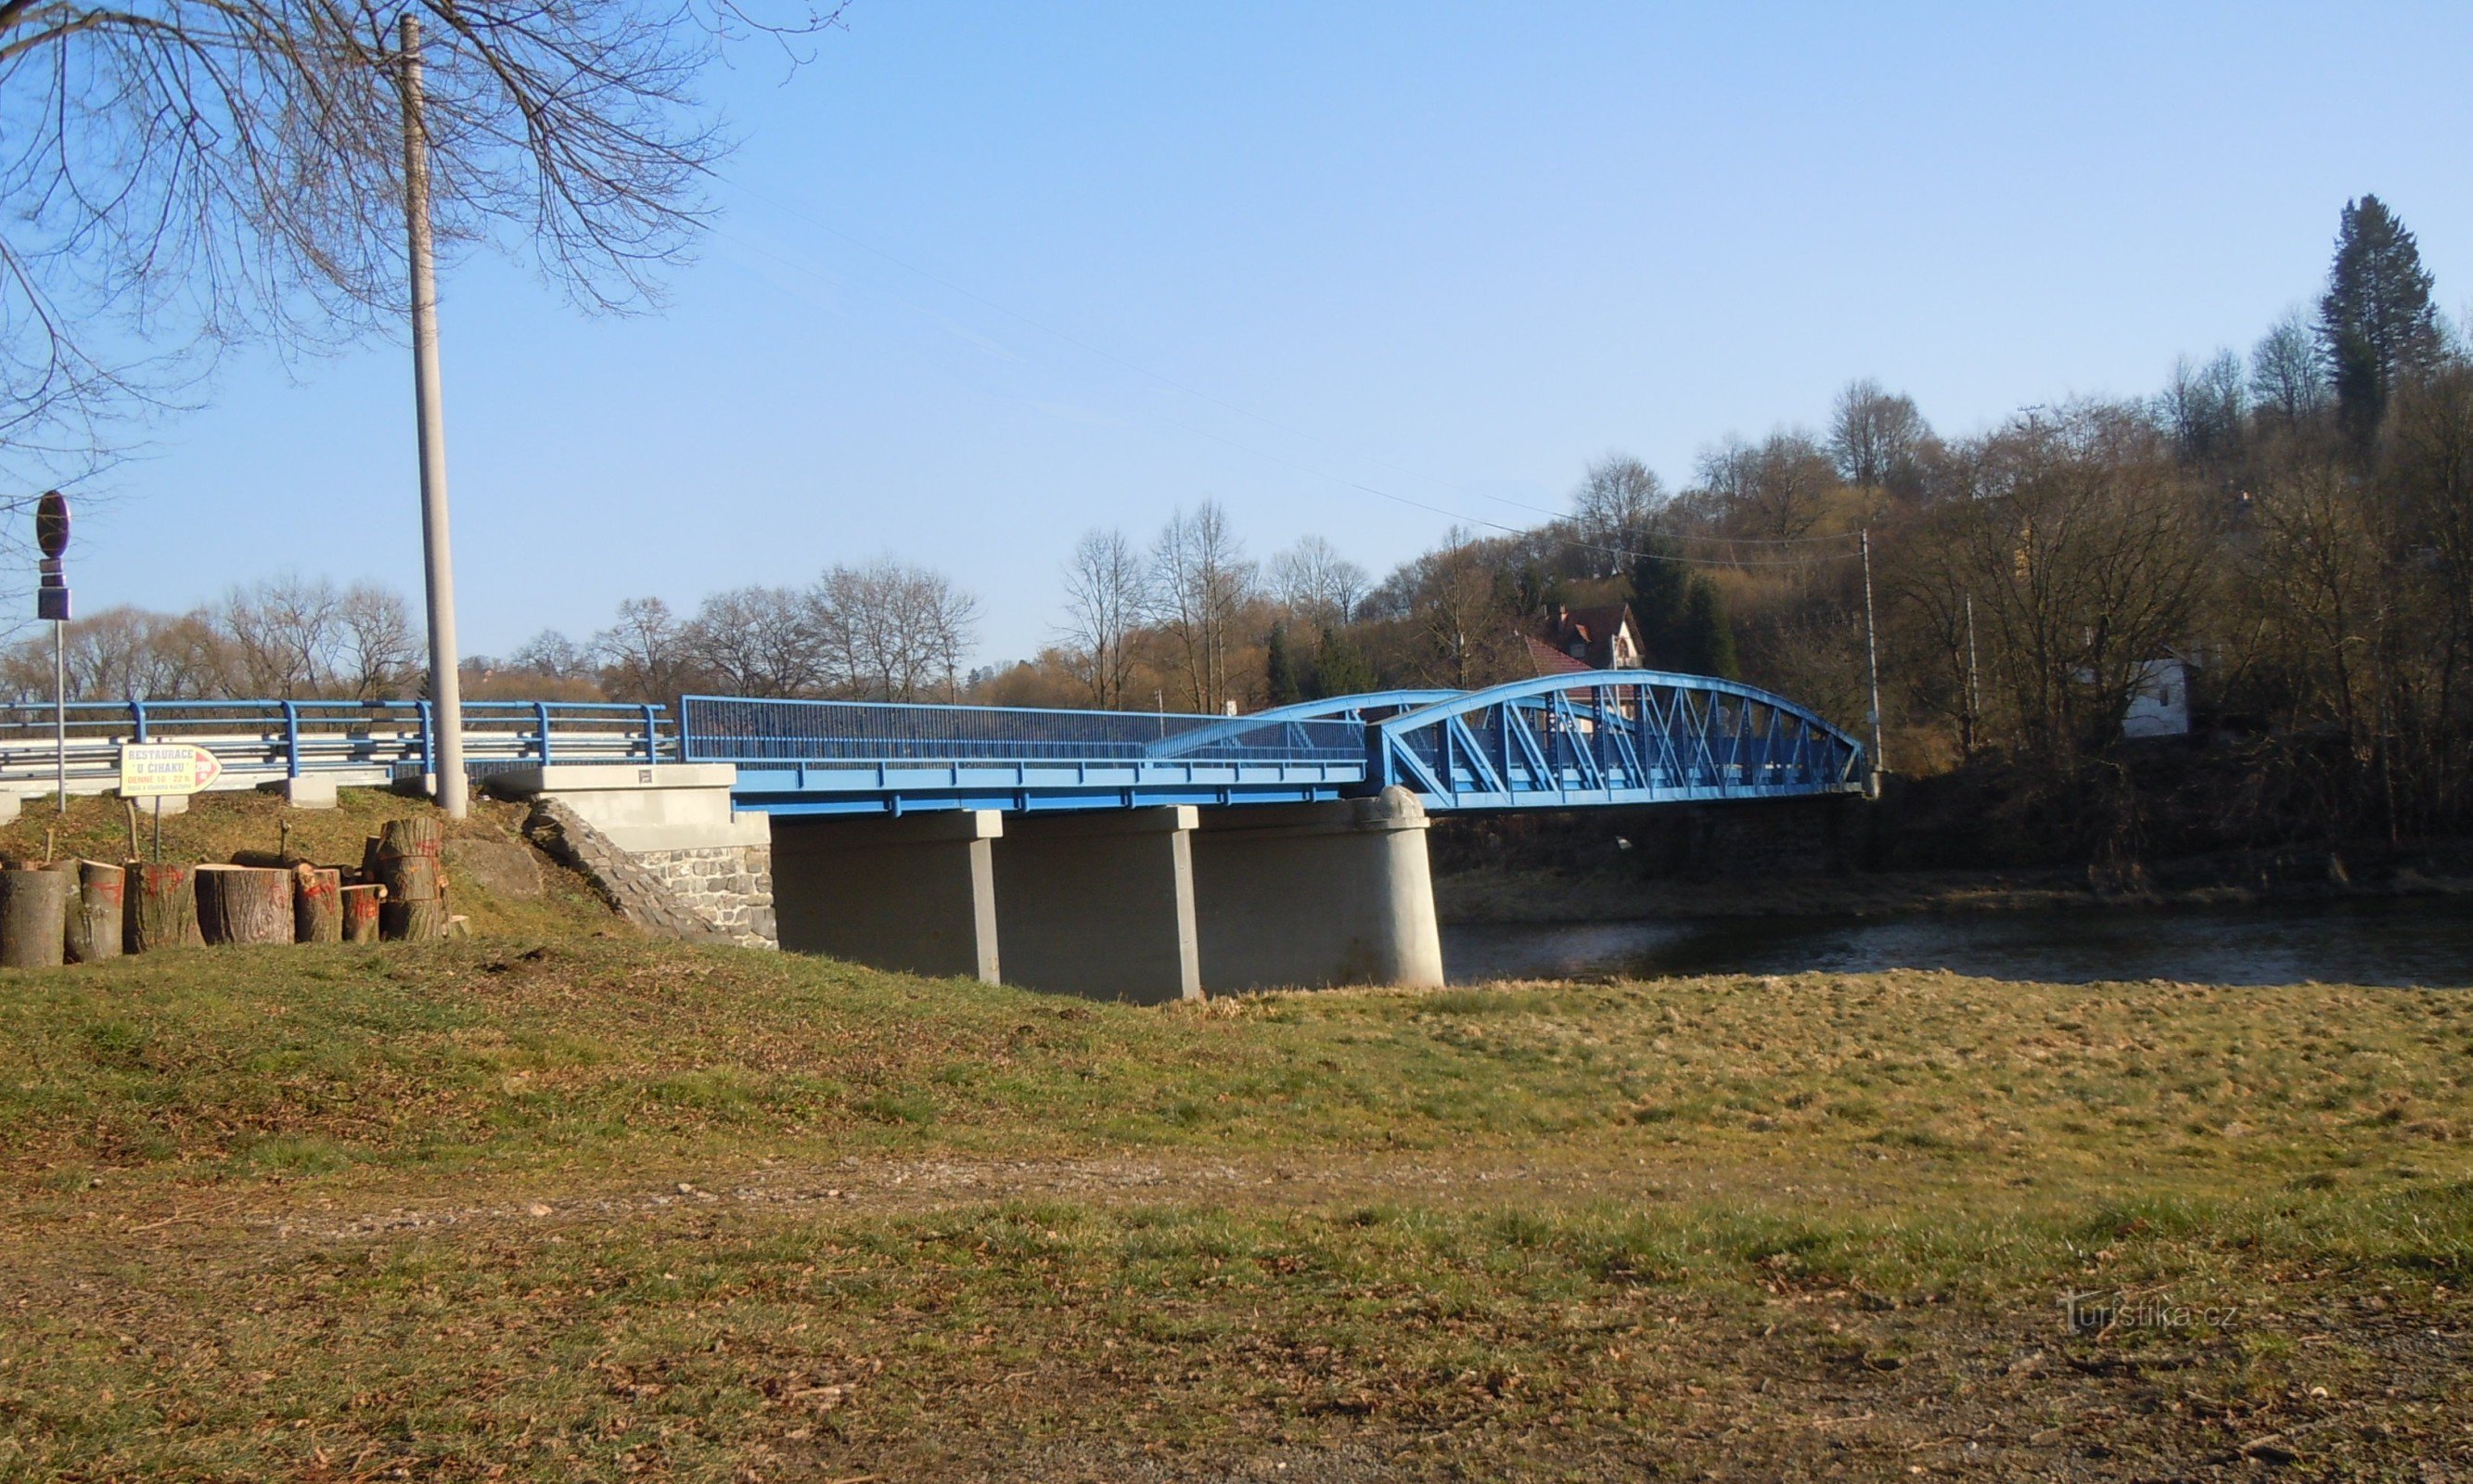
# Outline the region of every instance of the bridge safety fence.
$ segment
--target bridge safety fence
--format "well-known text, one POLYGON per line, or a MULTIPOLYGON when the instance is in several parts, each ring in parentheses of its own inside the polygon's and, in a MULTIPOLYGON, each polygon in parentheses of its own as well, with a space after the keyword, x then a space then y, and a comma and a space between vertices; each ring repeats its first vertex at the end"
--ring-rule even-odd
MULTIPOLYGON (((214 754, 229 773, 266 778, 342 770, 373 771, 402 777, 432 772, 437 729, 426 700, 355 701, 307 700, 122 701, 69 703, 64 709, 66 773, 73 782, 117 778, 120 747, 129 744, 190 742, 214 754)), ((653 762, 676 757, 665 706, 610 703, 467 701, 463 707, 467 771, 477 775, 560 762, 653 762)), ((48 782, 55 775, 60 744, 54 706, 47 703, 0 704, 0 783, 48 782)))
POLYGON ((1344 720, 1289 720, 1169 713, 686 696, 682 700, 681 754, 684 760, 745 763, 1019 763, 1350 764, 1364 760, 1363 726, 1344 720))

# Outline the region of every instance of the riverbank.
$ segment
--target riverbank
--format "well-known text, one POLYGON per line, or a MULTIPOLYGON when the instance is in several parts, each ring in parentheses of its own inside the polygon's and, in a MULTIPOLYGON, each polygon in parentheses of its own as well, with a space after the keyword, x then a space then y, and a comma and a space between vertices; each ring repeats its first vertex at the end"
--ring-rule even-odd
POLYGON ((0 1271, 0 1472, 31 1477, 1436 1479, 1958 1474, 2145 1478, 2293 1463, 2337 1477, 2473 1463, 2460 1379, 2473 1357, 2473 997, 2406 990, 1989 984, 1942 974, 1806 975, 1273 995, 1142 1010, 767 954, 607 939, 324 949, 172 951, 88 971, 0 974, 0 1238, 24 1258, 0 1271))
POLYGON ((2086 870, 1931 871, 1759 875, 1655 876, 1617 866, 1586 871, 1479 866, 1438 875, 1434 883, 1438 916, 1444 923, 1573 923, 1756 917, 1881 917, 1935 913, 2245 904, 2473 896, 2473 876, 2426 874, 2409 868, 2357 879, 2337 857, 2318 851, 2299 870, 2285 862, 2270 870, 2249 857, 2174 863, 2094 886, 2086 870))

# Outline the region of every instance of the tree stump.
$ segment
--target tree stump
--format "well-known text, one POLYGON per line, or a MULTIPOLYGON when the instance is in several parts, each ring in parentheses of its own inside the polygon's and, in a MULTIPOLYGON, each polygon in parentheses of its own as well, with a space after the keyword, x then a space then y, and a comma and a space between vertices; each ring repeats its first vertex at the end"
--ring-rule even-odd
POLYGON ((73 859, 57 863, 53 868, 72 879, 71 895, 65 906, 64 952, 68 963, 88 963, 116 958, 123 953, 125 899, 125 873, 122 867, 102 862, 73 859))
POLYGON ((195 872, 196 911, 204 937, 208 944, 290 944, 295 940, 294 877, 290 872, 231 865, 201 865, 195 872))
POLYGON ((40 869, 56 872, 64 876, 63 938, 64 963, 74 964, 86 961, 81 950, 84 925, 81 898, 80 860, 72 858, 53 860, 40 869))
POLYGON ((381 882, 387 890, 381 908, 381 934, 389 940, 427 941, 445 937, 447 921, 445 877, 443 863, 444 824, 436 817, 417 817, 385 824, 376 854, 381 882))
POLYGON ((53 868, 0 871, 0 968, 57 968, 63 963, 66 911, 72 875, 53 868))
POLYGON ((337 943, 342 941, 341 870, 334 868, 319 868, 305 864, 294 867, 294 919, 297 943, 337 943))
POLYGON ((125 868, 130 888, 127 895, 124 938, 125 949, 132 954, 204 942, 197 918, 194 875, 188 865, 132 862, 125 868))
POLYGON ((343 887, 339 893, 340 923, 343 942, 356 944, 378 942, 380 935, 380 907, 387 891, 383 885, 370 883, 343 887))

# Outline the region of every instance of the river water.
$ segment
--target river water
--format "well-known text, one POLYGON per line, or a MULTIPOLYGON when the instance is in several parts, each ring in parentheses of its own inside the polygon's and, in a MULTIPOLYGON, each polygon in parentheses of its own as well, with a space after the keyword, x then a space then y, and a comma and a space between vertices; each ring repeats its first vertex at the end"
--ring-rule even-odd
POLYGON ((1923 914, 1890 917, 1773 917, 1598 923, 1448 925, 1442 931, 1448 975, 1454 984, 1523 978, 1941 969, 1994 979, 2070 983, 2161 978, 2187 982, 2252 985, 2304 983, 2473 987, 2473 899, 2425 898, 2217 907, 2123 907, 1923 914))

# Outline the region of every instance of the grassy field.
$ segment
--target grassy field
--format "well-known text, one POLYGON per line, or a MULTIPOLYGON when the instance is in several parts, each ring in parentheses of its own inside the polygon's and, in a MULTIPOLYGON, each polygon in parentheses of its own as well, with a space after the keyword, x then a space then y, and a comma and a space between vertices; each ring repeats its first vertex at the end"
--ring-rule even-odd
POLYGON ((34 1478, 1262 1479, 2013 1476, 2444 1478, 2472 1466, 2473 998, 2445 992, 2002 985, 1922 974, 1276 995, 1144 1011, 778 956, 564 933, 377 949, 182 950, 90 971, 0 974, 0 1476, 34 1478))

